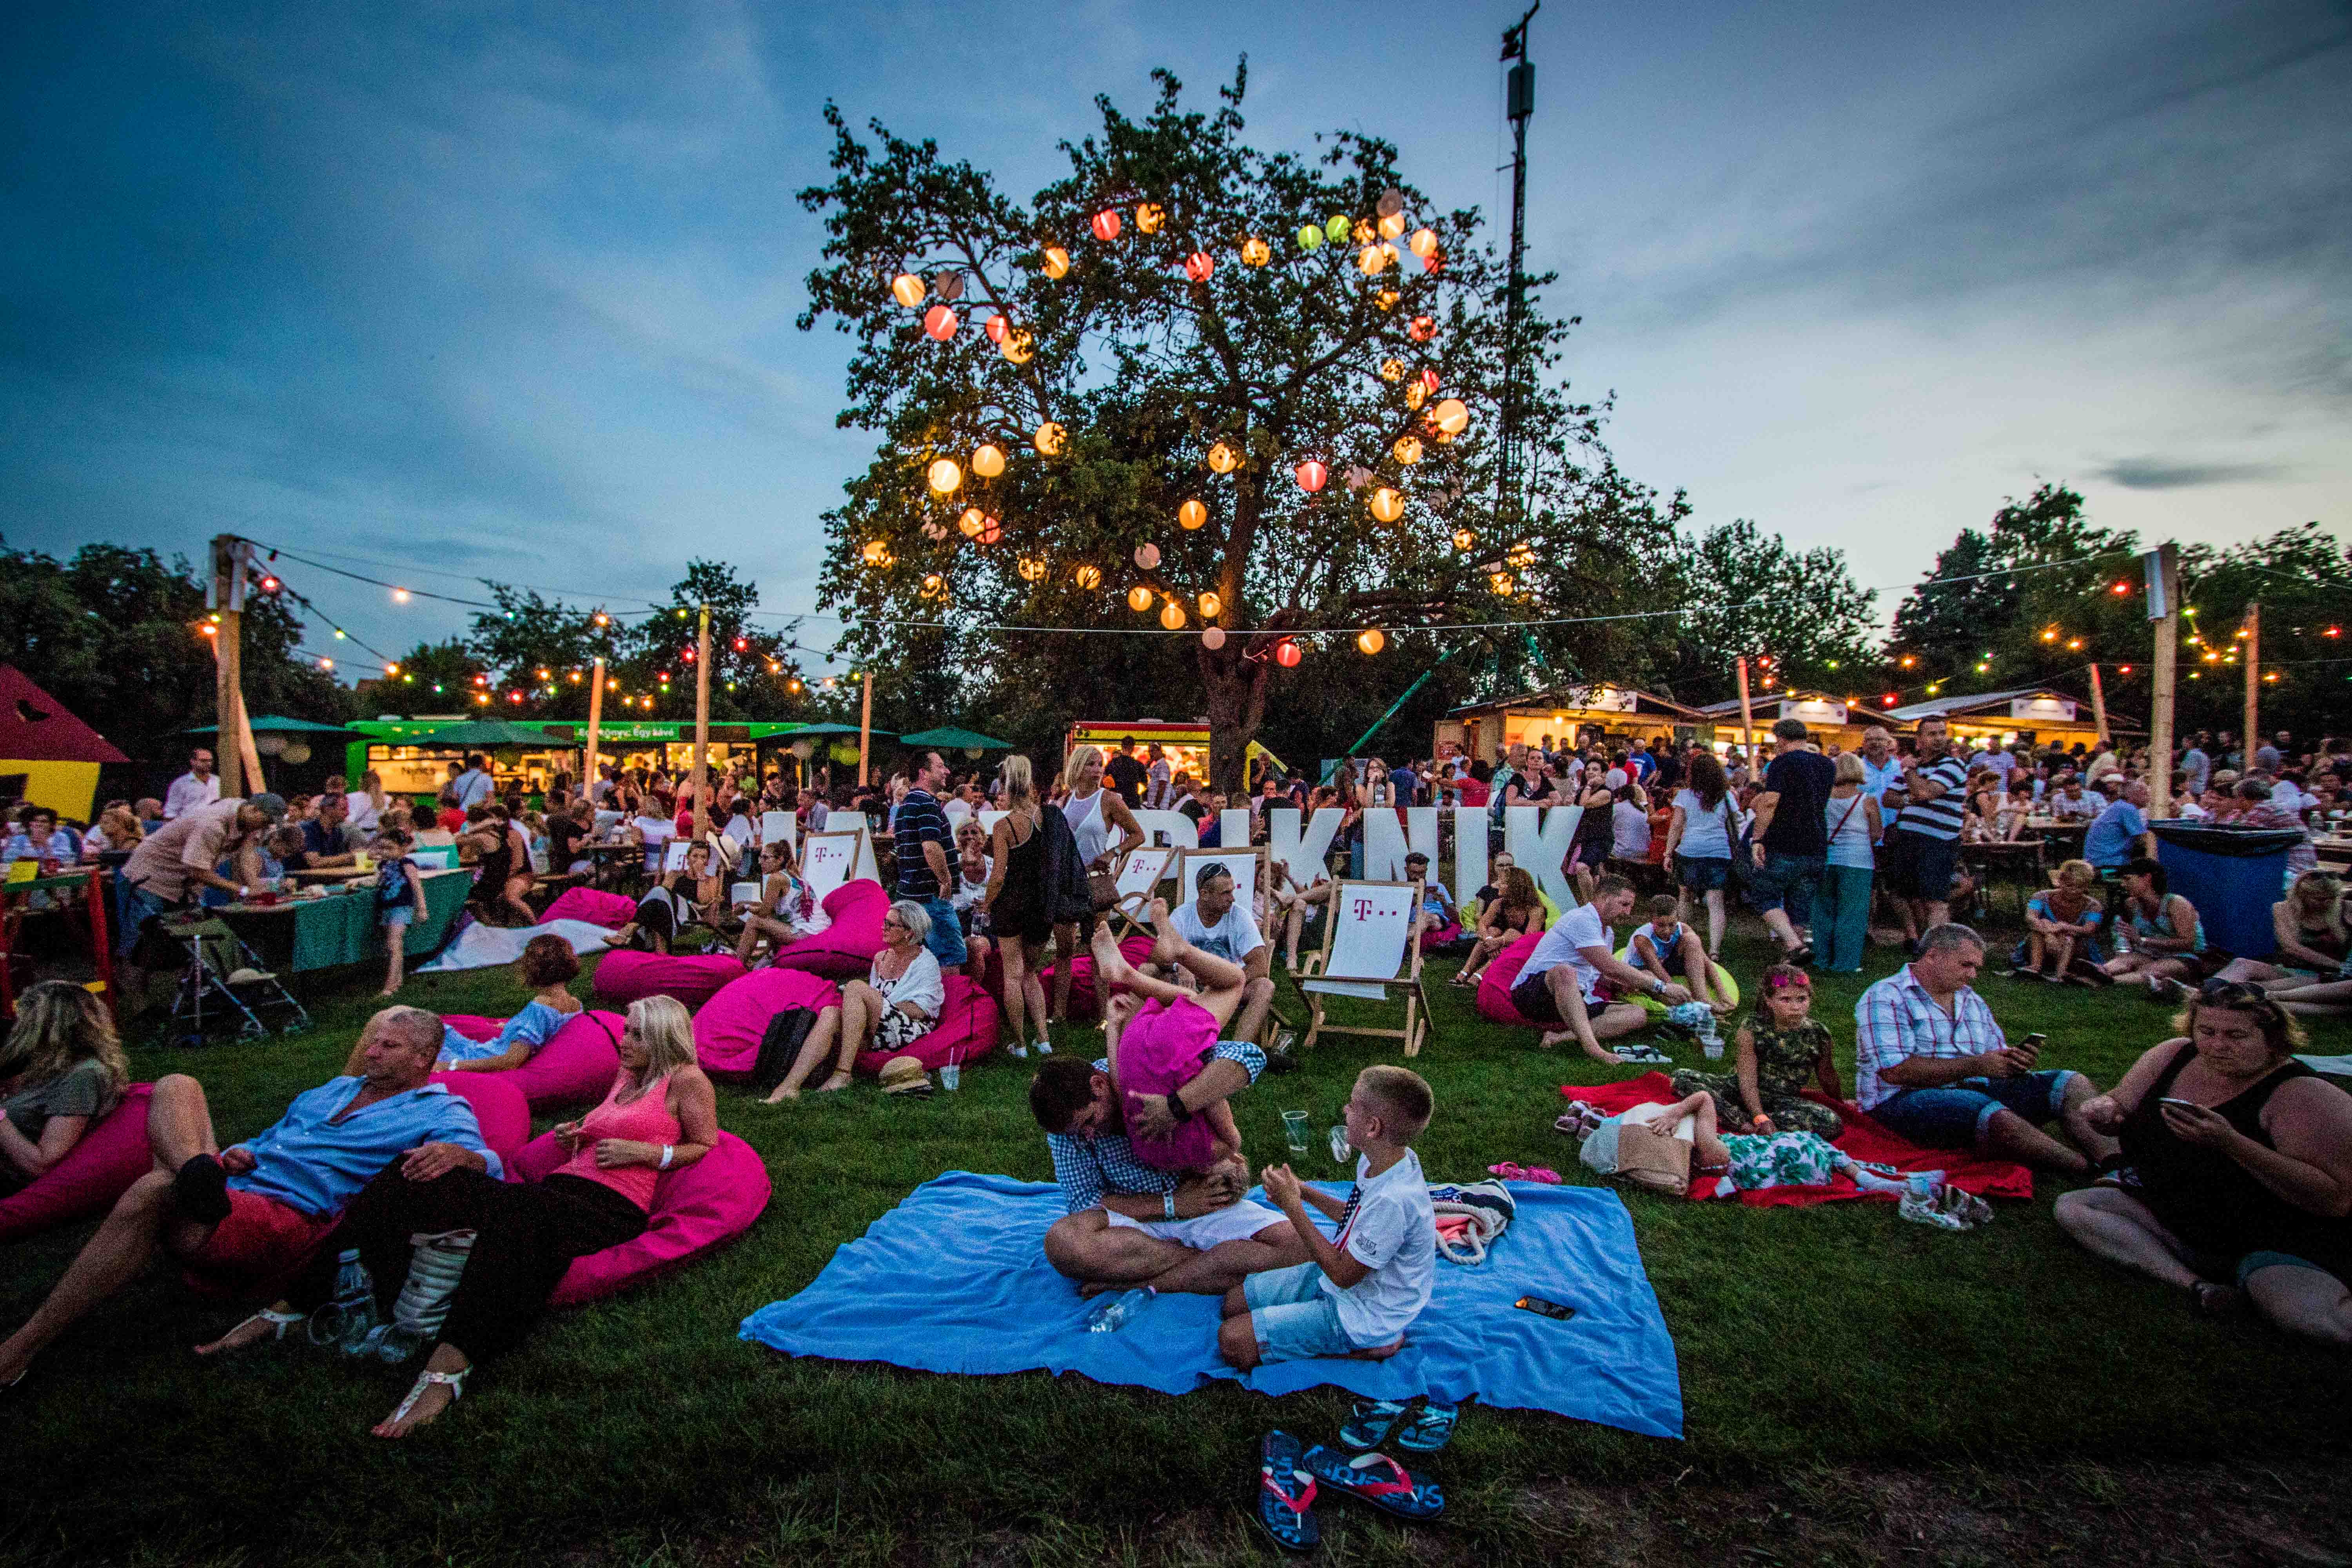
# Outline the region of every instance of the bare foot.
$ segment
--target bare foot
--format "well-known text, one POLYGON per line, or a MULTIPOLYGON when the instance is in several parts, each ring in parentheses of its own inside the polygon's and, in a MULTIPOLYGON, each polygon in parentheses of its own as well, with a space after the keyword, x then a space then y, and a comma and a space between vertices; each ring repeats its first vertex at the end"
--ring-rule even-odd
POLYGON ((1122 985, 1131 975, 1132 971, 1106 924, 1098 924, 1090 944, 1090 952, 1095 961, 1097 987, 1122 985))
POLYGON ((1374 1361, 1385 1360, 1398 1352, 1402 1347, 1405 1339, 1401 1335, 1397 1340, 1386 1345, 1357 1349, 1349 1352, 1349 1358, 1374 1361))
POLYGON ((1588 1055, 1594 1060, 1603 1065, 1613 1066, 1623 1065, 1623 1058, 1618 1054, 1594 1045, 1588 1045, 1584 1047, 1588 1055))
POLYGON ((1165 899, 1154 898, 1149 906, 1148 920, 1157 934, 1150 957, 1150 963, 1172 965, 1179 960, 1187 944, 1173 929, 1170 917, 1170 908, 1165 899))
POLYGON ((1078 1287, 1078 1293, 1082 1299, 1091 1299, 1111 1291, 1129 1288, 1106 1281, 1082 1281, 1078 1287))
POLYGON ((204 1357, 226 1352, 239 1350, 276 1336, 279 1327, 257 1313, 237 1324, 215 1341, 194 1347, 194 1353, 204 1357))
POLYGON ((796 1101, 801 1096, 802 1091, 798 1088, 780 1085, 767 1099, 765 1103, 777 1104, 788 1101, 796 1101))
POLYGON ((854 1080, 849 1073, 837 1071, 829 1076, 818 1088, 815 1092, 824 1093, 836 1092, 849 1088, 854 1080))
POLYGON ((1573 1031, 1564 1029, 1547 1032, 1542 1035, 1538 1043, 1540 1048, 1549 1050, 1574 1038, 1573 1031))

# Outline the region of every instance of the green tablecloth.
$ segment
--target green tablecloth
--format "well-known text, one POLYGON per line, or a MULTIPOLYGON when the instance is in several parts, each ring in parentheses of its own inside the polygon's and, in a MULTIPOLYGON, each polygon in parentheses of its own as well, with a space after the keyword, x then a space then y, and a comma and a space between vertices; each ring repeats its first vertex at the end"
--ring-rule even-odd
MULTIPOLYGON (((217 912, 278 973, 299 973, 383 960, 386 949, 371 880, 314 899, 299 899, 267 910, 231 906, 217 912)), ((410 925, 404 950, 411 957, 433 952, 445 941, 471 889, 471 872, 460 870, 423 876, 428 918, 410 925)))

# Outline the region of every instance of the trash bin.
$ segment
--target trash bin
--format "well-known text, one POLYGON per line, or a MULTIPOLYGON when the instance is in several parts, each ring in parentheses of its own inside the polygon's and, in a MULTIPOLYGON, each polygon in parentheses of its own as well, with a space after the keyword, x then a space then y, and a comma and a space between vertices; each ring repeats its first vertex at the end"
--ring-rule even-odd
POLYGON ((2276 949, 2271 909, 2283 896, 2287 852, 2305 837, 2296 830, 2216 827, 2183 818, 2151 823, 2169 889, 2188 897, 2199 912, 2208 945, 2241 957, 2266 960, 2276 949))

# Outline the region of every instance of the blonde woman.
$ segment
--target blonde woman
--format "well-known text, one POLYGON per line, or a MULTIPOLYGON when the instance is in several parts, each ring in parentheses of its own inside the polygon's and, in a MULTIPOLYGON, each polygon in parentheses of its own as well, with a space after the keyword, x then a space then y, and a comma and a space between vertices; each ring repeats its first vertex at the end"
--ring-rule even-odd
MULTIPOLYGON (((1061 781, 1065 794, 1062 808, 1077 845, 1077 858, 1090 874, 1110 874, 1125 856, 1146 842, 1146 837, 1122 796, 1104 787, 1105 755, 1098 747, 1089 744, 1075 748, 1066 763, 1061 781), (1115 828, 1119 836, 1116 850, 1111 847, 1111 833, 1115 828)), ((1066 1020, 1073 960, 1091 935, 1094 921, 1090 915, 1085 921, 1068 921, 1055 927, 1056 970, 1051 1018, 1057 1023, 1066 1020)))
MULTIPOLYGON (((712 1085, 696 1062, 689 1016, 676 998, 656 995, 631 1004, 618 1049, 621 1066, 604 1100, 583 1118, 551 1129, 572 1157, 540 1183, 505 1183, 467 1164, 413 1177, 406 1173, 417 1156, 394 1162, 354 1199, 275 1313, 308 1312, 331 1299, 340 1251, 356 1247, 382 1291, 394 1291, 409 1268, 412 1235, 472 1229, 477 1237, 425 1369, 393 1415, 372 1428, 377 1436, 400 1437, 432 1421, 458 1398, 475 1363, 514 1348, 537 1321, 573 1258, 631 1241, 645 1231, 663 1173, 696 1163, 714 1147, 719 1136, 712 1085)), ((239 1348, 273 1331, 267 1315, 257 1315, 206 1351, 239 1348)))
POLYGON ((47 980, 29 986, 19 1000, 16 1022, 0 1054, 0 1196, 14 1193, 51 1170, 73 1150, 89 1128, 119 1103, 129 1077, 126 1058, 103 1003, 79 984, 47 980))
POLYGON ((380 825, 383 812, 391 802, 376 770, 362 772, 358 787, 349 792, 347 797, 348 821, 363 834, 373 836, 380 825))
POLYGON ((2025 907, 2026 934, 2012 953, 2013 977, 2093 986, 2109 983, 2102 965, 2106 956, 2099 942, 2105 912, 2098 900, 2098 873, 2086 860, 2075 859, 2063 862, 2053 875, 2053 886, 2035 895, 2025 907))
POLYGON ((2272 912, 2276 950, 2271 962, 2236 958, 2220 972, 2220 979, 2259 984, 2284 981, 2299 985, 2337 978, 2352 948, 2341 906, 2344 894, 2343 881, 2334 874, 2314 870, 2296 877, 2286 898, 2272 905, 2272 912))

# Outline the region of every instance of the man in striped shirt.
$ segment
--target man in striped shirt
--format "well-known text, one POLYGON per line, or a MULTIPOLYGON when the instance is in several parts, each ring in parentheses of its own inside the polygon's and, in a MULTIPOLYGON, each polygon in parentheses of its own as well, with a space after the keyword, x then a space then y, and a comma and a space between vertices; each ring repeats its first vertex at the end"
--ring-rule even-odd
POLYGON ((1908 772, 1906 802, 1895 828, 1888 833, 1890 891, 1907 901, 1917 928, 1927 931, 1948 922, 1948 897, 1957 863, 1965 802, 1966 769, 1961 760, 1951 752, 1947 722, 1940 715, 1922 719, 1917 731, 1917 750, 1908 772))

